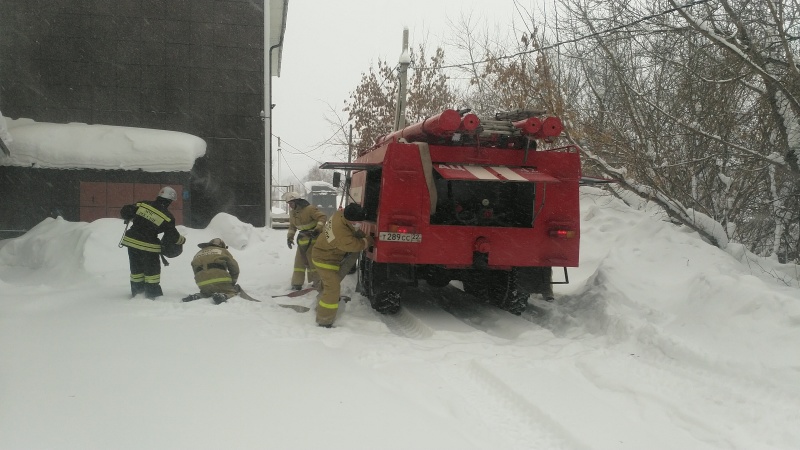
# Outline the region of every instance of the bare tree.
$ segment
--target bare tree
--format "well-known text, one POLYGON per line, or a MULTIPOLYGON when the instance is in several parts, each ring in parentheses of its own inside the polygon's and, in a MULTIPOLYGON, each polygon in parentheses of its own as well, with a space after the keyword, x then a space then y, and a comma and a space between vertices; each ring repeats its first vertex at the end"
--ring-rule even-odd
POLYGON ((332 178, 332 170, 321 169, 317 166, 312 166, 304 177, 303 181, 320 181, 331 182, 332 178))
MULTIPOLYGON (((348 113, 354 129, 354 151, 357 153, 371 147, 379 137, 392 131, 398 86, 398 80, 395 68, 384 61, 379 60, 376 67, 371 67, 368 72, 362 74, 361 82, 351 94, 350 100, 345 102, 344 111, 348 113)), ((408 84, 408 94, 406 110, 406 123, 415 123, 443 110, 454 107, 455 96, 448 85, 446 76, 441 69, 444 59, 444 51, 439 47, 431 58, 426 58, 424 46, 420 45, 417 51, 411 53, 413 72, 408 84)))
POLYGON ((798 4, 768 0, 732 2, 724 0, 686 7, 671 1, 647 5, 618 1, 561 1, 562 15, 570 26, 560 29, 562 40, 572 43, 561 47, 565 61, 556 77, 579 77, 582 81, 573 85, 576 90, 562 90, 574 120, 568 132, 582 144, 590 165, 620 180, 620 187, 656 201, 676 220, 696 230, 713 243, 724 248, 730 238, 746 244, 752 251, 786 260, 797 260, 800 213, 797 156, 800 146, 800 110, 797 102, 800 79, 793 54, 797 54, 797 39, 786 30, 797 29, 798 4))

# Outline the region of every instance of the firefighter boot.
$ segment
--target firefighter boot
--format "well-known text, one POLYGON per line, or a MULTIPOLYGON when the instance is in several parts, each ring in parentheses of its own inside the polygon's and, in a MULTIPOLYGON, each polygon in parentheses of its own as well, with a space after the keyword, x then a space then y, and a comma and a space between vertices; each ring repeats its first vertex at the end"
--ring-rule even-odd
POLYGON ((145 283, 145 295, 147 299, 154 300, 164 294, 160 285, 161 284, 149 283, 145 283))
POLYGON ((136 282, 130 281, 131 287, 131 298, 133 298, 140 293, 146 292, 145 291, 145 283, 143 282, 136 282))

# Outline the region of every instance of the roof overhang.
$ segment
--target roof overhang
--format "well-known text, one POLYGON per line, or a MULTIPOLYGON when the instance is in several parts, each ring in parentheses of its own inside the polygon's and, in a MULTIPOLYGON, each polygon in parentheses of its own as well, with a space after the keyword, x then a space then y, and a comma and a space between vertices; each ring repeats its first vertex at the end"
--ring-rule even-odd
POLYGON ((270 22, 269 26, 270 32, 269 42, 270 48, 274 48, 271 52, 271 75, 279 77, 282 57, 283 39, 285 34, 288 8, 288 0, 269 0, 269 18, 270 22))
POLYGON ((540 172, 534 168, 526 167, 516 167, 492 165, 462 165, 456 164, 434 163, 433 167, 443 178, 451 180, 488 181, 517 182, 539 182, 548 183, 559 182, 558 179, 546 174, 540 172))
POLYGON ((381 168, 381 163, 359 163, 331 162, 327 162, 320 165, 320 169, 348 170, 350 171, 367 170, 376 170, 381 168))

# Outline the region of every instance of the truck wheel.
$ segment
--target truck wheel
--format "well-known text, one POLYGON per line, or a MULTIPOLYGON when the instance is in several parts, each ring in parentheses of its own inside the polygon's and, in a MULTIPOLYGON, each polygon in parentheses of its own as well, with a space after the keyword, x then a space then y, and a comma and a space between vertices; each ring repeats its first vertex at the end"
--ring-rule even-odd
POLYGON ((495 270, 497 271, 475 271, 466 279, 462 280, 465 292, 474 296, 479 299, 492 304, 515 315, 519 315, 526 309, 528 299, 530 294, 516 286, 515 275, 511 272, 495 270))
POLYGON ((502 308, 515 315, 520 315, 526 310, 530 294, 526 292, 515 289, 510 292, 504 307, 502 308))
POLYGON ((355 267, 357 268, 357 276, 356 291, 365 296, 367 295, 365 284, 365 278, 366 256, 365 252, 362 252, 358 262, 355 267))
POLYGON ((400 308, 400 291, 391 286, 388 279, 388 273, 386 264, 376 263, 363 254, 359 266, 360 283, 362 286, 362 292, 370 301, 372 308, 382 314, 394 314, 398 312, 400 308))
POLYGON ((382 314, 393 315, 400 311, 400 292, 391 290, 384 290, 374 296, 374 300, 371 299, 371 306, 377 311, 382 314))
POLYGON ((374 295, 371 290, 371 273, 372 261, 367 257, 366 252, 362 252, 359 262, 357 265, 358 271, 357 284, 357 288, 360 293, 370 299, 374 295))
POLYGON ((492 272, 492 282, 490 286, 492 297, 492 302, 499 307, 515 315, 520 315, 527 307, 528 299, 531 295, 526 291, 520 289, 516 282, 516 278, 513 272, 500 271, 492 272))

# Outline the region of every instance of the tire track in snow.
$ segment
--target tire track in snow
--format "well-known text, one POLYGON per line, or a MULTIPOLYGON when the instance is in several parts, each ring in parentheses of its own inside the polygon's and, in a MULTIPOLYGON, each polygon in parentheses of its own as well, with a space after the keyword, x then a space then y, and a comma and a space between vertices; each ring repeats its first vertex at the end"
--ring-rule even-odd
POLYGON ((521 334, 541 328, 531 326, 524 317, 516 316, 495 306, 485 303, 453 286, 447 286, 442 288, 424 290, 428 302, 434 304, 463 323, 475 329, 496 337, 511 340, 518 338, 521 334))
POLYGON ((496 442, 496 448, 533 449, 588 449, 588 447, 555 421, 544 411, 527 401, 510 386, 497 377, 479 363, 473 360, 460 365, 440 366, 440 374, 452 387, 460 392, 460 397, 470 405, 460 411, 464 414, 476 416, 471 422, 480 423, 485 435, 491 435, 495 441, 503 439, 507 441, 506 445, 496 442))
POLYGON ((577 364, 586 378, 594 381, 595 385, 602 389, 629 393, 663 411, 667 411, 686 430, 701 440, 711 441, 715 447, 743 448, 785 448, 798 440, 800 432, 796 425, 800 420, 800 395, 788 389, 768 384, 769 380, 753 380, 738 376, 733 367, 727 370, 710 369, 683 359, 674 359, 664 354, 659 345, 643 349, 644 355, 627 355, 618 357, 630 359, 628 363, 598 365, 585 363, 577 364), (625 377, 620 377, 618 368, 624 365, 626 369, 625 377), (731 430, 731 423, 736 423, 739 429, 731 430), (768 422, 762 417, 770 417, 768 422))
POLYGON ((405 307, 401 307, 400 311, 393 315, 387 315, 372 311, 386 326, 394 334, 400 336, 413 339, 424 339, 429 338, 434 335, 434 331, 422 321, 408 311, 405 307))
MULTIPOLYGON (((427 339, 442 331, 471 332, 477 331, 492 337, 510 340, 518 338, 521 334, 542 328, 535 326, 524 319, 482 302, 452 286, 441 288, 408 289, 404 292, 400 311, 394 315, 383 315, 373 310, 373 314, 381 320, 391 332, 396 335, 416 339, 427 339)), ((371 308, 365 298, 366 308, 371 308)))

